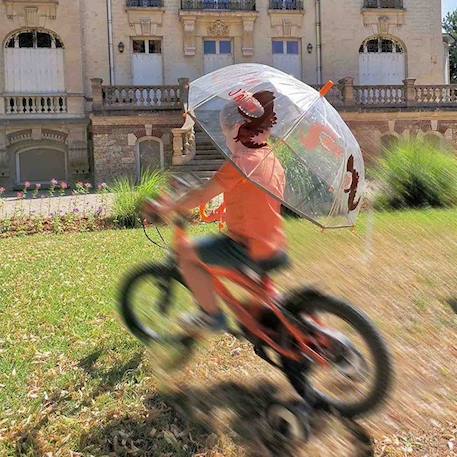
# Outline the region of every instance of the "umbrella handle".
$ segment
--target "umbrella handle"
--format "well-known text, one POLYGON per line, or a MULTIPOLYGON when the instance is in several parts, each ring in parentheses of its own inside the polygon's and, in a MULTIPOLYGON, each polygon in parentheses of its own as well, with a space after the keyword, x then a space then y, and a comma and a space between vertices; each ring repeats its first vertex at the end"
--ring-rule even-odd
POLYGON ((321 88, 320 93, 321 96, 324 97, 327 95, 328 95, 335 85, 335 83, 334 82, 330 80, 321 88))

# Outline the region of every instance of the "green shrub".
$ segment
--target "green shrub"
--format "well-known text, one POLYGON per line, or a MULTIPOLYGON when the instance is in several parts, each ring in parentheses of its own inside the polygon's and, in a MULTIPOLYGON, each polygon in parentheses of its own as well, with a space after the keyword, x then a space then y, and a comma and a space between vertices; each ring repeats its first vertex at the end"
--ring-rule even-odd
POLYGON ((114 185, 109 190, 115 194, 113 209, 114 218, 117 224, 123 227, 130 228, 138 226, 140 217, 141 208, 143 203, 146 198, 156 198, 166 187, 168 180, 167 176, 162 172, 153 171, 155 172, 148 171, 143 174, 139 183, 135 185, 130 178, 121 178, 115 181, 114 185))
POLYGON ((457 158, 453 153, 440 149, 436 146, 422 140, 417 139, 413 140, 400 142, 387 152, 385 157, 381 162, 376 174, 382 185, 383 189, 376 202, 376 207, 382 209, 395 209, 433 207, 450 207, 457 204, 457 158))

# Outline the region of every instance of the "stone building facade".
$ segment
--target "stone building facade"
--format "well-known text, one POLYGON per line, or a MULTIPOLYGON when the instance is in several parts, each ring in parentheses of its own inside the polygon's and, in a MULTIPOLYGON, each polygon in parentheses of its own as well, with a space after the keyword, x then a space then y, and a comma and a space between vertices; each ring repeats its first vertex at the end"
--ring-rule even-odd
POLYGON ((417 84, 441 84, 445 82, 445 58, 441 29, 441 0, 0 0, 0 186, 20 188, 25 181, 47 183, 52 177, 72 182, 92 178, 109 179, 118 174, 137 175, 142 160, 155 166, 170 165, 172 150, 183 150, 182 161, 192 140, 183 128, 179 99, 178 78, 194 79, 206 72, 232 63, 255 62, 276 66, 311 84, 351 77, 354 84, 383 85, 402 84, 406 78, 414 78, 417 84), (164 85, 169 88, 152 91, 143 87, 164 85), (113 103, 111 110, 105 109, 108 101, 113 103), (101 79, 105 87, 100 89, 101 79))

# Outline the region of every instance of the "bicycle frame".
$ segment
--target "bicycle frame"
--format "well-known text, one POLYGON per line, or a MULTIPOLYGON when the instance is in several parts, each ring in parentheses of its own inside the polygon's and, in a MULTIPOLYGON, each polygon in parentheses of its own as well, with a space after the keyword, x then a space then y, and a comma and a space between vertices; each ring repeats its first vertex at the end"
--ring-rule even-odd
MULTIPOLYGON (((271 279, 267 277, 261 282, 256 281, 237 271, 216 267, 210 267, 201 262, 200 266, 210 274, 213 280, 217 294, 235 315, 240 324, 247 328, 249 332, 278 353, 291 360, 299 362, 308 357, 322 366, 326 366, 330 363, 310 347, 305 336, 299 328, 284 315, 274 297, 276 290, 271 279), (272 339, 246 308, 228 289, 223 283, 224 279, 243 288, 254 298, 254 306, 265 307, 273 312, 282 324, 298 343, 299 352, 286 349, 272 339)), ((185 225, 175 221, 174 224, 175 228, 173 244, 175 252, 179 257, 180 248, 188 242, 188 238, 185 225)))

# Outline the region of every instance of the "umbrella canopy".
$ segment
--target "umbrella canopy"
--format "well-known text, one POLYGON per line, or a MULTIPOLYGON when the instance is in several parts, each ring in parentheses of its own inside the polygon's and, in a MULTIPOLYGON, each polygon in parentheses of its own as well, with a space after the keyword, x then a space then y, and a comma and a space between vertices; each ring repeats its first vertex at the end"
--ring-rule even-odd
POLYGON ((268 192, 297 214, 322 227, 338 227, 353 226, 360 209, 364 186, 364 164, 359 145, 348 127, 337 112, 320 93, 302 82, 276 69, 261 64, 240 64, 223 68, 199 78, 190 84, 188 110, 222 153, 236 166, 245 177, 268 192))

